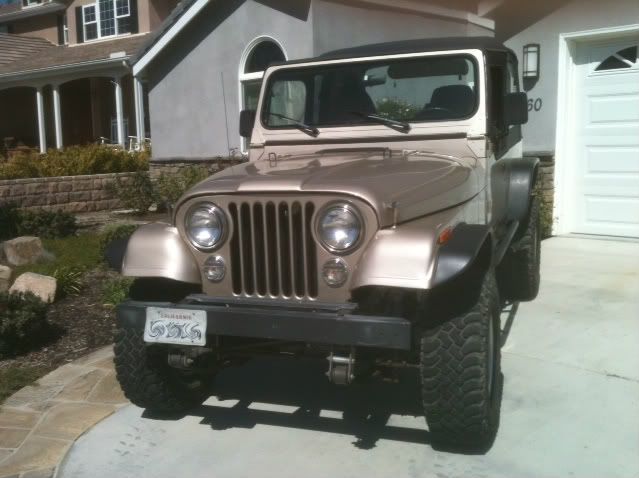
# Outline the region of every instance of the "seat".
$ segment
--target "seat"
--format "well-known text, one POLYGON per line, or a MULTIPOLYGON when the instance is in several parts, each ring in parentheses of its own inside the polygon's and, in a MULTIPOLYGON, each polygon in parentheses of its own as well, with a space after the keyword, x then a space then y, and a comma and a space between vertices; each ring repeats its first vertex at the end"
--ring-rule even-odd
POLYGON ((350 75, 341 73, 330 78, 330 81, 325 81, 320 92, 320 104, 319 119, 321 123, 328 124, 332 124, 347 123, 355 121, 359 118, 351 113, 358 112, 365 114, 373 114, 377 112, 374 103, 366 91, 365 87, 359 76, 355 74, 350 75))
POLYGON ((454 114, 454 117, 459 118, 467 116, 473 111, 475 104, 475 94, 471 87, 464 85, 447 85, 435 89, 432 95, 430 103, 425 106, 425 110, 429 109, 440 108, 450 111, 454 114))

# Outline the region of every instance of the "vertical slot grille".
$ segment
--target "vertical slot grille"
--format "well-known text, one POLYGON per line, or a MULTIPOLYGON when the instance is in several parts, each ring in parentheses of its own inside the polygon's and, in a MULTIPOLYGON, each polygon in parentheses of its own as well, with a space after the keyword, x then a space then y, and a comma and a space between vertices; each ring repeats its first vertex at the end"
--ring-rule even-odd
POLYGON ((234 225, 234 233, 231 239, 231 266, 233 290, 235 294, 260 297, 269 296, 287 298, 316 298, 318 293, 317 277, 316 248, 312 235, 312 218, 315 208, 311 202, 303 203, 298 201, 264 202, 252 202, 230 203, 229 212, 234 225))

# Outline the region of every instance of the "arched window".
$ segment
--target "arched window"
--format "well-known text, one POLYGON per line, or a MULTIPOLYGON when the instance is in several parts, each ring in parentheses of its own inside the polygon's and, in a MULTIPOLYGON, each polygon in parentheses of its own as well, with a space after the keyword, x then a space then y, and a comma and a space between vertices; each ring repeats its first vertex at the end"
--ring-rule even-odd
MULTIPOLYGON (((240 67, 240 109, 256 109, 261 85, 264 72, 269 65, 276 62, 286 61, 286 56, 282 48, 275 40, 266 37, 262 37, 253 41, 245 50, 240 67)), ((248 141, 242 137, 242 152, 247 152, 248 146, 248 141)))

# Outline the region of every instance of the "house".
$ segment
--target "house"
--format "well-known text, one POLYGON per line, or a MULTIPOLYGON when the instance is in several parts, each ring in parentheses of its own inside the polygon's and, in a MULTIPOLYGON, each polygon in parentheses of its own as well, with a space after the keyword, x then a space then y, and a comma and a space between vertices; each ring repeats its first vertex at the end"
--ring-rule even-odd
POLYGON ((131 135, 141 142, 148 135, 148 121, 145 115, 146 92, 140 81, 134 81, 127 61, 146 40, 152 30, 159 26, 175 6, 176 0, 21 0, 0 6, 0 142, 0 151, 18 146, 37 147, 43 153, 47 148, 101 141, 126 145, 131 135))
POLYGON ((530 121, 523 127, 524 153, 542 157, 546 170, 556 163, 555 188, 546 193, 554 197, 554 232, 639 237, 639 64, 636 56, 639 45, 639 3, 635 0, 537 0, 533 3, 514 0, 397 0, 392 2, 381 0, 184 0, 156 33, 145 44, 131 61, 134 76, 148 82, 151 124, 154 137, 153 160, 157 163, 204 160, 248 147, 238 134, 238 116, 241 109, 255 107, 264 70, 270 62, 314 56, 343 47, 391 40, 446 36, 493 36, 513 49, 519 57, 521 82, 529 97, 530 121))

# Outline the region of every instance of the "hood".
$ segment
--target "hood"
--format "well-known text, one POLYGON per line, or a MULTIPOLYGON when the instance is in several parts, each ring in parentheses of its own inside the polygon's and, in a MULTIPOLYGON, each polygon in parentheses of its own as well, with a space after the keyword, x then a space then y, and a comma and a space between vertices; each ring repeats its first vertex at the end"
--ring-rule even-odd
POLYGON ((476 160, 472 158, 461 158, 417 152, 381 151, 373 151, 320 153, 311 155, 286 156, 250 162, 230 167, 198 184, 185 195, 181 201, 200 195, 284 192, 299 193, 324 193, 339 196, 355 196, 369 203, 375 210, 382 227, 392 225, 397 214, 397 222, 402 222, 462 203, 478 194, 482 186, 476 173, 476 160))

